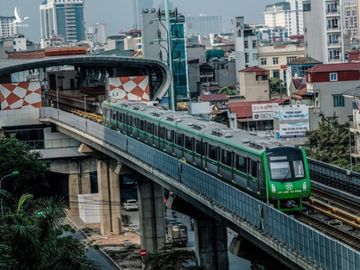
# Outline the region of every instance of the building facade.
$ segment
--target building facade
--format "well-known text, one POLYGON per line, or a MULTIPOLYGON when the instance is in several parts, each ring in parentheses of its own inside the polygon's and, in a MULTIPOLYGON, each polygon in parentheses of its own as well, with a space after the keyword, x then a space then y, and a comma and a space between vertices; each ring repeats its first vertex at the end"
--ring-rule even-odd
POLYGON ((202 14, 201 14, 197 16, 186 16, 186 32, 188 36, 194 35, 207 36, 210 34, 221 33, 223 32, 223 25, 222 16, 213 16, 202 14))
POLYGON ((306 56, 313 58, 323 63, 340 63, 345 61, 345 53, 350 45, 349 36, 345 34, 342 17, 341 9, 343 2, 342 0, 306 0, 303 7, 304 15, 304 24, 306 52, 306 56))
POLYGON ((293 44, 284 44, 280 45, 259 46, 259 67, 263 68, 269 71, 269 78, 278 78, 282 80, 286 85, 287 77, 286 73, 288 64, 289 64, 299 57, 304 57, 305 49, 303 45, 293 44))
POLYGON ((41 3, 40 8, 41 40, 48 40, 54 37, 61 37, 66 43, 73 42, 77 42, 85 40, 85 32, 84 9, 84 0, 69 0, 65 1, 61 0, 43 0, 42 5, 41 3))
POLYGON ((147 58, 157 59, 167 64, 171 64, 173 73, 173 83, 176 99, 178 101, 189 98, 188 88, 187 63, 186 41, 185 32, 185 17, 175 10, 170 12, 170 34, 166 27, 165 15, 164 11, 153 10, 149 12, 143 12, 143 29, 142 33, 143 39, 143 46, 144 56, 147 58), (170 37, 170 41, 171 47, 168 46, 168 37, 170 37), (170 55, 170 59, 168 59, 168 55, 170 55))
POLYGON ((279 2, 265 6, 264 17, 265 25, 272 28, 275 27, 285 27, 287 30, 289 35, 299 35, 303 34, 303 25, 302 4, 303 0, 286 0, 288 1, 279 2))
POLYGON ((342 10, 343 14, 344 29, 345 33, 345 34, 350 36, 350 40, 354 42, 354 41, 359 40, 359 34, 358 36, 359 27, 359 23, 358 4, 359 0, 351 0, 348 2, 344 2, 344 5, 342 10))
POLYGON ((107 26, 104 24, 100 23, 96 23, 96 24, 88 26, 87 29, 87 39, 91 41, 94 44, 105 44, 107 39, 107 26))
POLYGON ((0 38, 6 38, 11 37, 17 35, 18 31, 17 25, 14 23, 12 22, 16 19, 15 18, 14 16, 0 16, 0 38))
MULTIPOLYGON (((235 18, 236 27, 235 32, 235 50, 236 70, 236 74, 239 75, 237 72, 248 67, 254 66, 258 66, 258 42, 255 30, 252 26, 245 24, 243 15, 235 18)), ((238 82, 240 79, 238 75, 238 82)))
POLYGON ((269 81, 268 82, 269 75, 269 71, 259 67, 249 67, 240 71, 239 70, 240 82, 240 96, 244 97, 244 101, 265 101, 270 100, 270 96, 269 81))

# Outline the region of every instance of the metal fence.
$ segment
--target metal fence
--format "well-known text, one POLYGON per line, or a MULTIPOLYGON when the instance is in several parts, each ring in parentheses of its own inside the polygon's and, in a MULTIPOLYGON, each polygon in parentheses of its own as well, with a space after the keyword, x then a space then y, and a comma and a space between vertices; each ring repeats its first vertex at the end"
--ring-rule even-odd
POLYGON ((41 108, 39 117, 53 119, 79 130, 118 148, 176 180, 185 188, 194 191, 213 204, 223 209, 223 213, 230 213, 267 234, 273 239, 283 244, 284 248, 304 258, 322 268, 333 270, 344 269, 353 270, 360 269, 360 253, 344 244, 327 236, 316 230, 298 221, 289 215, 283 213, 237 189, 221 181, 215 177, 188 164, 184 163, 176 158, 118 132, 71 114, 63 112, 57 114, 55 108, 41 108))

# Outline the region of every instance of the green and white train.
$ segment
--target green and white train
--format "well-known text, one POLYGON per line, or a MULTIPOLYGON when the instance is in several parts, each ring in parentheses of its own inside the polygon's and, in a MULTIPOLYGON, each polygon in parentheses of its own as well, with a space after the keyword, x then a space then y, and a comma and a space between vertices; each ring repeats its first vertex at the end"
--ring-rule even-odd
POLYGON ((182 112, 175 112, 137 102, 128 102, 113 100, 103 101, 102 107, 105 125, 180 159, 218 177, 223 180, 252 195, 271 204, 283 211, 299 211, 303 209, 302 202, 310 196, 311 191, 309 170, 305 152, 301 149, 289 146, 283 146, 275 141, 252 135, 245 131, 229 128, 224 125, 214 122, 202 120, 182 112))

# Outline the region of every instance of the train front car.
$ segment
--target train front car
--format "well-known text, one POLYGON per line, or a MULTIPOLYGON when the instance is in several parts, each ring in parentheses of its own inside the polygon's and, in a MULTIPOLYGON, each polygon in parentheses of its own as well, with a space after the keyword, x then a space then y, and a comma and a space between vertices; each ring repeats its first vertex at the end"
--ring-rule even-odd
POLYGON ((282 211, 299 211, 303 210, 303 200, 308 198, 311 192, 310 181, 310 177, 306 155, 304 150, 292 147, 278 147, 266 151, 264 155, 264 164, 267 164, 268 193, 270 202, 274 204, 275 207, 282 211))

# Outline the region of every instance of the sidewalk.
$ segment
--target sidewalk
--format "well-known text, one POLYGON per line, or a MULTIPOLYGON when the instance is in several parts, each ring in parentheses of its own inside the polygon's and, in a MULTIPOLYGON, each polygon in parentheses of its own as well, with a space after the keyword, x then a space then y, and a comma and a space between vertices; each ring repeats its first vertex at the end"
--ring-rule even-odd
POLYGON ((120 235, 101 235, 99 224, 86 224, 77 216, 70 216, 68 215, 66 219, 69 224, 83 234, 82 240, 86 238, 86 242, 91 246, 98 246, 100 249, 89 248, 87 255, 90 259, 94 261, 99 265, 100 269, 104 269, 117 270, 121 269, 134 270, 141 269, 141 258, 139 254, 140 248, 140 238, 138 234, 131 232, 126 232, 120 235))

